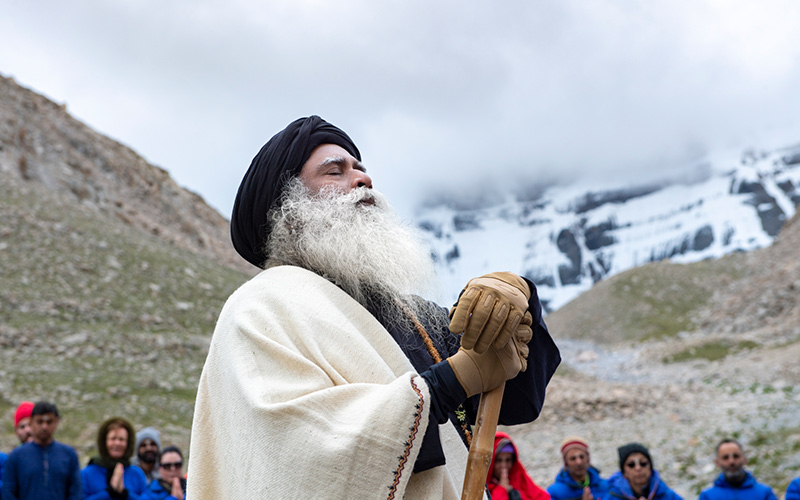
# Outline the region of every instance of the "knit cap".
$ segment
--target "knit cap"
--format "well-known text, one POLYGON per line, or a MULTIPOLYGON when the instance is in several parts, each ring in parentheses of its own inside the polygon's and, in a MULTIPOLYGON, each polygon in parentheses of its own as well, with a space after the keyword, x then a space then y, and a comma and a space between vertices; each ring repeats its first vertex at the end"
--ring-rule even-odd
POLYGON ((152 427, 146 427, 137 432, 136 437, 136 445, 135 449, 138 450, 140 445, 144 439, 150 439, 154 441, 160 453, 161 449, 160 437, 160 433, 156 429, 152 427))
POLYGON ((651 469, 654 469, 654 465, 648 449, 642 444, 633 442, 622 446, 618 448, 620 470, 624 470, 624 464, 629 456, 634 453, 640 453, 644 455, 650 463, 651 469))
POLYGON ((14 419, 14 427, 16 428, 22 419, 31 417, 31 414, 35 403, 28 401, 23 401, 17 408, 15 412, 14 419))
POLYGON ((581 437, 577 436, 569 436, 562 441, 560 449, 562 456, 565 457, 567 452, 572 449, 580 449, 588 454, 589 453, 588 444, 586 440, 581 437))

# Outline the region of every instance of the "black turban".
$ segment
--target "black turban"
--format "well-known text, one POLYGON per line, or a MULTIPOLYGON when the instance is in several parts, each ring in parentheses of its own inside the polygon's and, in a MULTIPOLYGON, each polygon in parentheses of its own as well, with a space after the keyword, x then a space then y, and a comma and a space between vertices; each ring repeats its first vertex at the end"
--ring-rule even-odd
POLYGON ((261 267, 267 257, 263 251, 269 231, 267 214, 270 209, 279 206, 286 183, 298 174, 314 148, 322 144, 334 144, 340 146, 361 162, 360 152, 345 132, 315 115, 295 120, 268 141, 254 158, 240 185, 233 208, 231 218, 231 236, 234 247, 243 258, 257 267, 261 267))

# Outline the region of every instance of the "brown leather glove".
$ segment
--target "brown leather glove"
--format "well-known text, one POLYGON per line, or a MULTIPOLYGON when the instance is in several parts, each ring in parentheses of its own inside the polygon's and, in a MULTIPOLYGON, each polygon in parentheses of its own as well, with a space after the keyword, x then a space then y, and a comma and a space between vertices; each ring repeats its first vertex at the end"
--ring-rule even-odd
POLYGON ((512 337, 512 341, 516 349, 522 367, 520 372, 526 371, 527 367, 527 360, 529 353, 528 343, 532 340, 532 316, 530 312, 526 312, 517 328, 515 333, 512 337))
POLYGON ((457 379, 464 389, 468 397, 491 390, 499 386, 507 380, 515 377, 523 368, 515 345, 510 342, 500 349, 489 347, 484 353, 480 353, 462 348, 454 355, 447 359, 457 379))
POLYGON ((516 330, 524 314, 527 310, 530 297, 530 289, 527 283, 517 275, 509 272, 499 272, 489 274, 470 280, 462 292, 457 303, 450 311, 449 317, 451 321, 449 327, 450 331, 456 334, 462 334, 461 346, 468 350, 472 349, 479 354, 485 352, 490 345, 500 349, 507 344, 516 330))

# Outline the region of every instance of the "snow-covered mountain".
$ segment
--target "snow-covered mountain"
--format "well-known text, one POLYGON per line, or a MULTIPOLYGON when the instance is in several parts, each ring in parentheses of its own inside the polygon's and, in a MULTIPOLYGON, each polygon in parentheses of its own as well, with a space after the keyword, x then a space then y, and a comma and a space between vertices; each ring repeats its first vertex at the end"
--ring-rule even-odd
POLYGON ((684 263, 719 257, 732 252, 747 251, 770 245, 785 221, 792 217, 800 201, 800 149, 799 145, 772 151, 726 153, 706 158, 691 169, 691 174, 644 185, 570 186, 535 186, 513 199, 478 207, 458 207, 443 201, 429 202, 418 211, 416 220, 429 237, 446 290, 459 290, 472 277, 496 270, 508 270, 524 274, 537 284, 541 300, 549 311, 557 309, 591 287, 595 282, 645 263, 666 259, 684 263))

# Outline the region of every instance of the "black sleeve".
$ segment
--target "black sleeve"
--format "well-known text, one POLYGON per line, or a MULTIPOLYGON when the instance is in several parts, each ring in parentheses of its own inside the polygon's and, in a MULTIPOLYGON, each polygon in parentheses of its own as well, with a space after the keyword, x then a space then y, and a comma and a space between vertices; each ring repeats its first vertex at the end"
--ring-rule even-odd
MULTIPOLYGON (((532 330, 533 336, 528 345, 529 353, 527 370, 516 377, 506 382, 502 405, 498 424, 507 425, 514 425, 531 422, 539 416, 544 403, 546 387, 559 364, 561 360, 559 351, 550 335, 542 316, 542 310, 535 285, 528 278, 523 278, 529 285, 531 292, 528 310, 533 317, 532 330)), ((471 421, 474 422, 480 395, 476 395, 468 399, 464 405, 471 421)))
POLYGON ((463 388, 457 379, 449 363, 445 360, 431 366, 430 369, 420 374, 424 378, 428 385, 431 395, 431 406, 430 413, 433 420, 440 424, 445 423, 448 419, 450 413, 454 412, 457 408, 466 398, 466 394, 463 388))
MULTIPOLYGON (((532 292, 528 306, 533 318, 532 330, 534 335, 529 343, 528 369, 506 383, 499 421, 500 425, 513 425, 530 422, 537 418, 543 406, 546 387, 561 360, 559 351, 549 333, 542 316, 542 310, 535 285, 524 277, 532 292)), ((430 420, 424 436, 421 450, 414 467, 414 472, 420 472, 446 463, 439 438, 438 424, 443 423, 454 414, 455 409, 462 403, 470 421, 474 423, 481 395, 476 395, 468 399, 450 366, 445 360, 432 366, 421 374, 428 385, 431 395, 430 420)), ((454 354, 459 349, 460 337, 446 330, 441 337, 445 344, 440 346, 443 359, 454 354)))
POLYGON ((466 398, 466 394, 447 361, 443 361, 430 367, 430 369, 420 374, 427 383, 430 394, 430 407, 429 422, 422 442, 421 449, 414 466, 414 472, 421 472, 428 469, 445 464, 445 458, 440 441, 438 425, 447 422, 450 415, 466 398))

